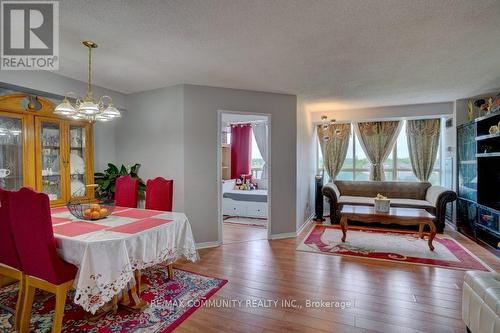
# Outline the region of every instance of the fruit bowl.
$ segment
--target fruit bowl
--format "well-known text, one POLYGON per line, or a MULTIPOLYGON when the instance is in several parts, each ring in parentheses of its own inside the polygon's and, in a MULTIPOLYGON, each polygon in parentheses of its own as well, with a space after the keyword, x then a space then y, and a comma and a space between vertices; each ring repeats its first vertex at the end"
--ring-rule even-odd
POLYGON ((79 219, 87 220, 91 220, 93 221, 103 219, 110 215, 113 211, 115 206, 113 200, 104 200, 81 198, 76 198, 69 201, 67 205, 68 210, 70 211, 72 215, 79 219))

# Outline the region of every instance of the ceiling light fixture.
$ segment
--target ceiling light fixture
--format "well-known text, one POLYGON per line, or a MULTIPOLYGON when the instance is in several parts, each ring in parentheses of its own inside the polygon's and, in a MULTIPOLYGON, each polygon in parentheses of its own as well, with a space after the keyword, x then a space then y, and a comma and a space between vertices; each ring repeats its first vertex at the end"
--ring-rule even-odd
MULTIPOLYGON (((324 133, 323 140, 326 141, 330 141, 332 138, 327 131, 329 131, 330 126, 334 126, 336 124, 336 120, 334 119, 330 119, 332 120, 328 121, 328 117, 326 115, 322 115, 324 116, 321 116, 322 125, 322 129, 324 133)), ((337 129, 333 132, 333 139, 337 138, 341 132, 341 130, 337 128, 337 129)))
POLYGON ((84 98, 78 96, 74 93, 70 92, 65 95, 64 99, 60 104, 56 106, 54 113, 77 120, 85 120, 91 123, 98 121, 106 122, 121 116, 120 110, 113 106, 112 98, 108 96, 101 96, 96 104, 93 97, 91 81, 92 67, 92 49, 99 47, 95 42, 86 40, 81 43, 88 48, 88 84, 87 93, 84 98), (74 106, 68 98, 74 98, 75 101, 74 106))

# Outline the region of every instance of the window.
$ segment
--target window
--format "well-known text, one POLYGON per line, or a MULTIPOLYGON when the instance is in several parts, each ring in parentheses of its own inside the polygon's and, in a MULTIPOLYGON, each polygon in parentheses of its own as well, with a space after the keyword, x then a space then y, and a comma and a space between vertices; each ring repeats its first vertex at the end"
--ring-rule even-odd
MULTIPOLYGON (((418 181, 412 170, 407 142, 406 129, 406 120, 403 120, 403 126, 393 149, 388 157, 384 162, 384 171, 386 180, 403 181, 418 181)), ((341 170, 337 177, 338 180, 369 180, 370 164, 353 129, 351 127, 351 134, 346 158, 341 170)), ((429 180, 433 184, 438 186, 441 182, 441 146, 439 146, 436 160, 433 171, 429 180)), ((320 174, 323 169, 323 157, 318 143, 318 173, 320 174)), ((327 178, 325 182, 329 181, 327 178)))
POLYGON ((263 165, 264 165, 264 161, 261 154, 257 144, 255 138, 253 131, 252 132, 252 145, 251 150, 252 154, 251 159, 251 168, 252 176, 255 178, 260 179, 262 175, 263 165))

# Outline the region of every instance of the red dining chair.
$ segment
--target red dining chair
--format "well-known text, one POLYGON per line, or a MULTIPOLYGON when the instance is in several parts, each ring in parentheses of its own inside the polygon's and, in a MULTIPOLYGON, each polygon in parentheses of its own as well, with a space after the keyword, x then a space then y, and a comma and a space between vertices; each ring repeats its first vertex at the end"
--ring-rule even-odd
POLYGON ((137 207, 138 193, 139 180, 128 175, 126 176, 121 176, 116 179, 115 190, 115 202, 116 206, 136 208, 137 207))
POLYGON ((52 332, 60 332, 61 330, 67 292, 72 288, 77 270, 75 266, 64 261, 58 256, 52 226, 49 199, 47 195, 25 188, 15 192, 10 192, 8 196, 7 208, 14 241, 25 276, 25 288, 23 306, 21 317, 20 333, 29 332, 31 312, 36 287, 55 294, 56 302, 52 328, 52 332))
POLYGON ((173 180, 168 180, 162 177, 158 177, 154 179, 148 179, 146 187, 146 201, 145 208, 147 209, 165 211, 172 211, 173 195, 173 180))
POLYGON ((0 276, 19 281, 18 299, 16 305, 14 321, 15 330, 18 331, 20 328, 21 315, 24 287, 24 275, 18 253, 14 243, 14 240, 7 211, 8 200, 9 191, 6 191, 0 188, 0 276))

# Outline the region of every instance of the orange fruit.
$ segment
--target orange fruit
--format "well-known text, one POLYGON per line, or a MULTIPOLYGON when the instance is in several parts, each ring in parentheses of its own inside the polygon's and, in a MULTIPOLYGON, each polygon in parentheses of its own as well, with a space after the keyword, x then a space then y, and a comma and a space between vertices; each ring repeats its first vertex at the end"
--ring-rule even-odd
POLYGON ((83 213, 83 216, 86 218, 91 218, 91 213, 92 213, 91 209, 85 209, 83 213))
POLYGON ((99 204, 92 204, 91 207, 92 211, 96 211, 98 212, 101 208, 99 204))
POLYGON ((104 208, 101 208, 99 212, 101 218, 103 218, 107 216, 108 214, 108 210, 104 208))
POLYGON ((92 211, 91 216, 92 219, 99 219, 100 217, 100 215, 98 211, 92 211))

